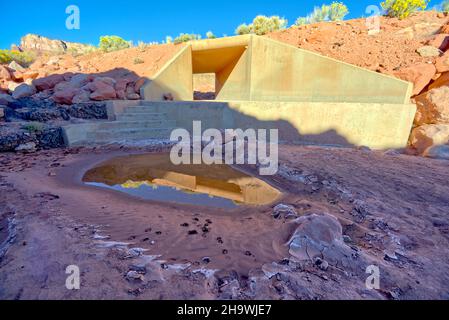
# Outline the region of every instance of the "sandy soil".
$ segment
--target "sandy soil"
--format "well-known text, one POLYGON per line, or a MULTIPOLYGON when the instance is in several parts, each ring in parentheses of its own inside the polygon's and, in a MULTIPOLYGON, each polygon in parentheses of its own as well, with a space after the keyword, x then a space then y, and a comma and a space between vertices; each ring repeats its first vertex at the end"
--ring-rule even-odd
MULTIPOLYGON (((0 242, 0 299, 9 299, 260 299, 449 299, 449 211, 447 207, 449 194, 447 162, 365 150, 341 149, 295 146, 281 146, 281 168, 278 175, 264 180, 283 191, 283 198, 272 205, 259 207, 242 207, 231 211, 222 209, 144 201, 111 191, 84 186, 80 181, 85 171, 108 158, 129 153, 160 152, 161 148, 123 149, 116 148, 59 150, 45 151, 27 155, 0 154, 0 242), (324 270, 311 261, 296 262, 291 259, 286 244, 295 226, 289 220, 272 218, 273 207, 278 203, 291 204, 301 216, 325 212, 337 218, 353 254, 349 264, 333 265, 324 270), (81 272, 82 290, 70 291, 64 288, 67 265, 79 265, 81 272), (381 273, 381 290, 375 291, 365 289, 366 267, 372 264, 379 266, 381 273), (129 271, 137 270, 139 279, 129 279, 129 271), (197 234, 188 234, 195 229, 197 234)), ((254 174, 257 168, 243 167, 243 171, 254 174)))
POLYGON ((408 67, 421 62, 435 62, 433 57, 421 57, 416 50, 426 44, 432 37, 449 19, 448 17, 441 16, 435 11, 426 11, 413 15, 406 19, 400 20, 395 18, 379 17, 380 33, 372 35, 368 35, 367 19, 357 19, 340 22, 326 22, 306 26, 294 27, 267 35, 270 38, 293 45, 300 48, 312 51, 352 64, 378 72, 393 75, 398 69, 408 67))

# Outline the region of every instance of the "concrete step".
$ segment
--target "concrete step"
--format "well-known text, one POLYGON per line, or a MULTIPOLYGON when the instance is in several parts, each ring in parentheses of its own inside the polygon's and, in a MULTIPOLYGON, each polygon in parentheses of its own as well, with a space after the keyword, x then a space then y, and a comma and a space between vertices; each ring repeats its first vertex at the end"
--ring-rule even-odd
POLYGON ((88 132, 86 135, 86 140, 91 141, 95 143, 100 142, 127 141, 131 141, 155 139, 169 139, 171 132, 176 128, 148 128, 130 129, 108 130, 100 130, 88 132))
POLYGON ((168 120, 167 115, 166 113, 162 113, 146 112, 145 113, 141 112, 125 112, 125 113, 117 115, 116 117, 117 121, 144 121, 142 120, 149 121, 155 121, 168 120))
POLYGON ((169 128, 176 127, 176 121, 172 120, 150 120, 146 121, 144 120, 142 121, 115 121, 99 123, 97 126, 97 130, 105 130, 128 129, 134 129, 155 128, 169 128))
POLYGON ((131 113, 159 113, 158 110, 159 108, 156 106, 131 106, 133 107, 128 107, 124 109, 124 113, 128 114, 131 113))

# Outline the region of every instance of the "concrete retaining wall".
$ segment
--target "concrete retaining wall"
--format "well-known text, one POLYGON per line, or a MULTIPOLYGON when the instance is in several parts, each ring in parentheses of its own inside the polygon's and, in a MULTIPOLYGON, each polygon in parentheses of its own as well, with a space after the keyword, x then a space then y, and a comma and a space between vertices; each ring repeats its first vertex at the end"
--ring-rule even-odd
POLYGON ((168 118, 177 122, 177 126, 191 130, 193 120, 199 120, 203 122, 203 129, 212 128, 224 129, 231 128, 235 129, 239 128, 243 129, 250 128, 278 129, 280 139, 288 141, 319 144, 350 146, 367 146, 374 149, 402 148, 406 146, 412 126, 417 106, 410 104, 343 103, 317 102, 257 102, 253 101, 205 102, 150 102, 144 101, 143 105, 154 109, 154 112, 164 112, 168 114, 168 118))

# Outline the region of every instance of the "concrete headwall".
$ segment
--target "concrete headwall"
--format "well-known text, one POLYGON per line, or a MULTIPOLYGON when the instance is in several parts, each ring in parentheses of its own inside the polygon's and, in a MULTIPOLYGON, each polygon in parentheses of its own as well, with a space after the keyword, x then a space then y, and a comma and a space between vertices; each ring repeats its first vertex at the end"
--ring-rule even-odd
POLYGON ((302 101, 325 102, 354 102, 377 103, 393 103, 401 104, 409 102, 413 84, 392 77, 374 72, 311 52, 294 47, 268 38, 253 36, 251 47, 251 91, 250 100, 257 101, 302 101))
POLYGON ((150 102, 142 102, 150 108, 154 108, 154 112, 164 112, 168 113, 169 118, 177 121, 177 126, 192 131, 192 122, 196 120, 202 121, 204 129, 211 128, 226 129, 249 128, 278 129, 280 140, 306 143, 351 146, 367 146, 374 149, 402 148, 406 147, 417 106, 410 104, 341 103, 299 102, 268 102, 240 101, 218 102, 200 102, 168 102, 164 103, 150 102))
POLYGON ((191 42, 156 75, 142 90, 142 96, 146 100, 159 101, 164 93, 171 93, 176 100, 193 100, 192 83, 193 73, 215 73, 217 81, 217 100, 274 101, 331 102, 391 103, 396 104, 408 103, 412 90, 412 84, 392 77, 374 72, 267 38, 253 35, 242 36, 191 42))

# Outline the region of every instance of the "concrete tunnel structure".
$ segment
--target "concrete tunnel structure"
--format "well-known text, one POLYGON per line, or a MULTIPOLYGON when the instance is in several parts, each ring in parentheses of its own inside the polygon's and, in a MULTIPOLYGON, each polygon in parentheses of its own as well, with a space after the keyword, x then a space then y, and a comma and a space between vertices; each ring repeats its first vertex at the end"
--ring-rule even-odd
POLYGON ((141 95, 145 101, 163 101, 167 93, 177 102, 154 108, 159 112, 168 111, 172 118, 177 120, 179 126, 190 129, 192 120, 202 120, 205 126, 222 129, 231 128, 279 128, 281 140, 290 140, 316 144, 343 145, 363 145, 376 149, 401 148, 406 146, 417 107, 409 102, 413 87, 411 83, 352 65, 264 37, 253 35, 233 37, 189 42, 141 90, 141 95), (215 73, 216 101, 193 101, 193 74, 215 73))
POLYGON ((110 122, 78 124, 64 127, 64 138, 67 145, 82 145, 115 141, 168 138, 173 128, 184 128, 192 132, 193 121, 202 121, 202 129, 278 129, 280 140, 308 144, 348 146, 365 146, 376 149, 404 148, 407 144, 417 108, 410 101, 413 84, 392 77, 374 72, 264 37, 253 35, 246 35, 219 39, 194 41, 183 45, 175 56, 151 79, 141 88, 142 101, 109 101, 107 109, 110 122), (216 101, 194 101, 193 74, 215 73, 216 101), (169 93, 174 101, 165 101, 169 93))

